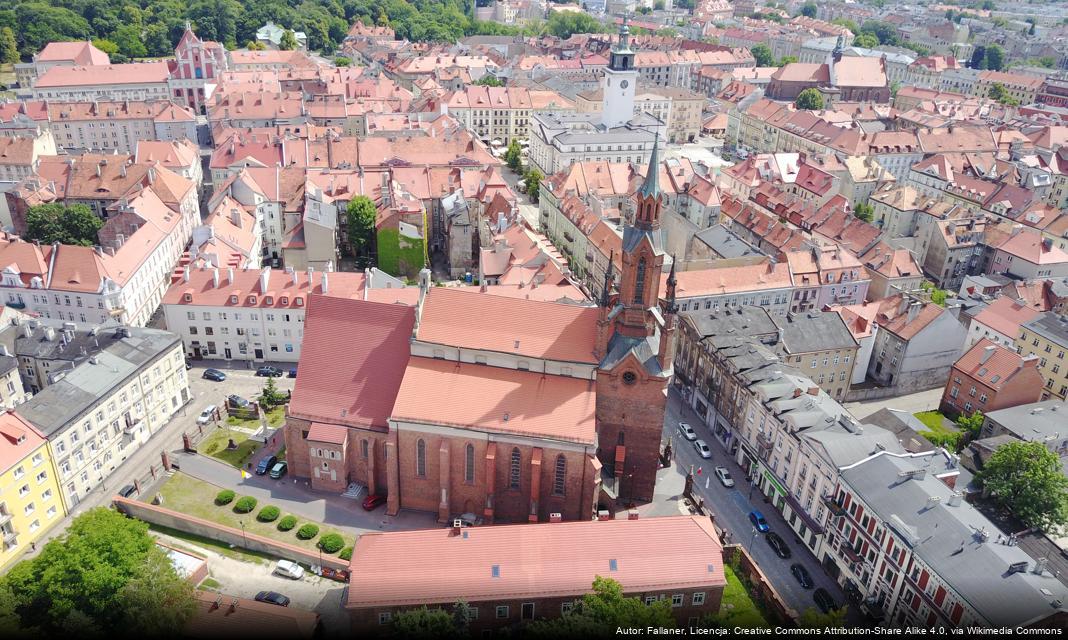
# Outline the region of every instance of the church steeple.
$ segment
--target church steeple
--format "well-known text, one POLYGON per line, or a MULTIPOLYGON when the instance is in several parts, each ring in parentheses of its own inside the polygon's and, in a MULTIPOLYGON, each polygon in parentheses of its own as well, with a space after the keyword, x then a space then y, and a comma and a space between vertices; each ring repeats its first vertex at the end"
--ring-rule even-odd
POLYGON ((637 206, 635 218, 635 227, 647 231, 658 230, 660 226, 660 216, 662 203, 661 192, 659 185, 659 173, 660 165, 658 144, 659 140, 658 134, 654 141, 654 145, 650 155, 650 159, 642 185, 635 194, 637 206))

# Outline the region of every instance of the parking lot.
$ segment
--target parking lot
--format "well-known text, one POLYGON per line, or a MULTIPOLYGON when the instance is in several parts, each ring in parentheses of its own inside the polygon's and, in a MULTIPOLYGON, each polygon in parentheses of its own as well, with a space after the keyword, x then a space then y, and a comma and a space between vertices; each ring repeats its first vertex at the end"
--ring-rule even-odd
MULTIPOLYGON (((193 367, 190 371, 190 391, 193 399, 186 407, 191 427, 197 415, 208 405, 213 404, 221 408, 225 406, 226 396, 235 394, 251 401, 260 394, 268 378, 255 376, 255 368, 247 368, 252 363, 202 360, 192 362, 193 367), (226 373, 226 381, 216 382, 202 378, 204 369, 213 368, 226 373)), ((276 386, 282 391, 293 391, 295 379, 287 376, 275 378, 276 386)), ((286 372, 297 365, 286 363, 276 363, 272 365, 286 372)))

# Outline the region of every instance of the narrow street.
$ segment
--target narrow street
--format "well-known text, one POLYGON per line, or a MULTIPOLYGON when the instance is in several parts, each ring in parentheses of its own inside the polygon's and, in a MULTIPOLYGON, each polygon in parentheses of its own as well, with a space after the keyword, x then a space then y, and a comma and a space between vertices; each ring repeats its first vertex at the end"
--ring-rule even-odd
MULTIPOLYGON (((800 613, 814 605, 813 590, 820 587, 826 589, 840 605, 846 603, 845 596, 835 581, 826 574, 813 554, 796 537, 781 515, 746 478, 744 473, 720 442, 672 387, 669 392, 664 431, 665 438, 671 439, 675 462, 674 470, 683 477, 692 466, 695 474, 694 492, 703 498, 719 526, 731 534, 730 541, 744 546, 788 604, 800 613), (785 560, 778 557, 764 538, 750 523, 748 514, 755 509, 763 514, 772 530, 782 537, 791 551, 791 558, 785 560), (680 435, 677 428, 679 422, 687 422, 712 450, 712 459, 702 459, 692 444, 680 435), (814 589, 803 589, 790 571, 791 564, 801 563, 813 577, 814 589), (735 488, 725 488, 712 471, 718 466, 727 468, 735 482, 735 488)), ((849 620, 859 620, 855 607, 850 606, 849 620)))

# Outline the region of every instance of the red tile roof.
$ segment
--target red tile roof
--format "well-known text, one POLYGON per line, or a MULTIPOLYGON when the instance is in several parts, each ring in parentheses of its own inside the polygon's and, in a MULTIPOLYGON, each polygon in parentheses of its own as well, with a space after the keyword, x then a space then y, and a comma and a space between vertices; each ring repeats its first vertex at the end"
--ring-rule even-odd
POLYGON ((164 296, 162 304, 193 306, 223 306, 259 308, 299 309, 310 305, 309 297, 313 295, 340 298, 359 299, 363 297, 365 278, 363 273, 329 272, 327 276, 327 293, 323 293, 322 284, 323 272, 313 272, 310 280, 307 272, 287 273, 281 270, 270 269, 266 290, 260 284, 261 274, 265 269, 233 269, 233 283, 229 279, 229 269, 219 269, 219 287, 214 286, 214 273, 212 269, 191 269, 188 283, 180 279, 172 285, 164 296), (232 301, 232 296, 237 296, 237 301, 232 301))
POLYGON ((409 342, 415 318, 415 309, 405 305, 312 296, 306 316, 301 361, 301 372, 294 389, 289 408, 289 415, 319 422, 386 429, 409 357, 409 342))
POLYGON ((325 443, 339 445, 343 445, 347 438, 348 430, 343 426, 318 422, 313 422, 310 426, 307 440, 315 442, 325 443))
POLYGON ((450 287, 436 287, 429 290, 423 305, 417 339, 424 342, 546 359, 594 364, 598 361, 593 353, 596 337, 597 309, 509 297, 480 295, 476 292, 450 287), (478 324, 472 325, 471 318, 479 318, 478 324))
POLYGON ((1013 351, 995 343, 986 338, 982 338, 955 363, 953 368, 981 382, 998 391, 1012 378, 1029 367, 1034 379, 1035 402, 1042 395, 1043 379, 1036 366, 1037 358, 1033 356, 1027 359, 1013 351))
POLYGON ((139 84, 165 84, 170 76, 170 70, 167 62, 145 62, 111 65, 75 66, 58 66, 50 68, 37 81, 35 88, 108 85, 139 84))
POLYGON ((14 411, 6 411, 0 414, 0 474, 4 473, 27 457, 45 443, 45 438, 34 426, 27 422, 14 411))
POLYGON ((1040 315, 1040 311, 1032 308, 1008 296, 1001 296, 981 311, 974 317, 974 321, 989 327, 995 331, 1012 339, 1016 338, 1019 334, 1020 326, 1040 315))
POLYGON ((352 577, 345 606, 350 609, 418 604, 453 603, 460 599, 473 603, 488 601, 578 597, 590 591, 595 576, 610 577, 619 582, 627 595, 670 589, 684 590, 725 584, 721 545, 708 519, 690 515, 630 520, 590 521, 474 527, 457 536, 448 529, 363 534, 357 541, 350 564, 352 577))

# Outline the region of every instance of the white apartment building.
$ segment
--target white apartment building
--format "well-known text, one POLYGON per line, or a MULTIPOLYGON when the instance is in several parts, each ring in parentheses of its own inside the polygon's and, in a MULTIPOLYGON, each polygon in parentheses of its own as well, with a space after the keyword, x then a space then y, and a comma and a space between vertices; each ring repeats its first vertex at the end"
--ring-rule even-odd
POLYGON ((173 417, 191 398, 181 341, 173 333, 152 329, 109 327, 99 331, 122 332, 122 338, 74 368, 19 407, 20 414, 46 436, 60 476, 59 481, 68 510, 75 506, 95 487, 104 483, 115 469, 173 417))
POLYGON ((454 92, 441 99, 448 113, 486 143, 495 139, 507 144, 513 139, 526 140, 529 136, 530 118, 532 113, 544 110, 567 112, 573 110, 573 104, 554 91, 532 90, 521 87, 487 87, 476 85, 468 85, 462 90, 454 92))

